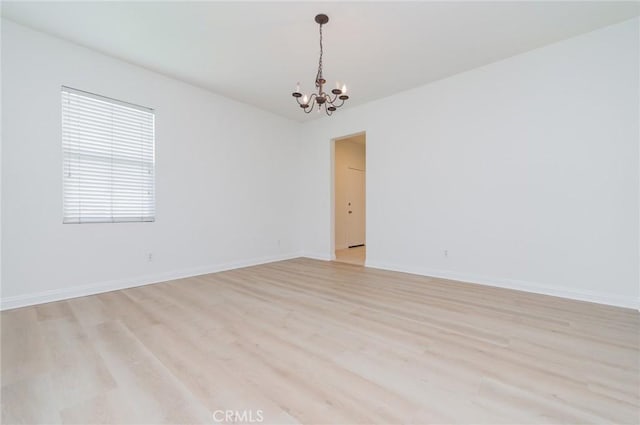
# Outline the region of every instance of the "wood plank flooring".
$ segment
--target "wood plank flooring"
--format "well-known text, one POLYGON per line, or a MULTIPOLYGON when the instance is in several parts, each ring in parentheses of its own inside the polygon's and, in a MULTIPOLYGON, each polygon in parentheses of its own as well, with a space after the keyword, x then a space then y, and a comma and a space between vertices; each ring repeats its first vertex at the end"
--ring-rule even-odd
POLYGON ((297 259, 8 311, 1 313, 2 371, 2 423, 208 423, 243 422, 329 424, 356 423, 640 423, 640 315, 636 311, 488 287, 308 259, 297 259), (228 421, 215 411, 239 412, 228 421))

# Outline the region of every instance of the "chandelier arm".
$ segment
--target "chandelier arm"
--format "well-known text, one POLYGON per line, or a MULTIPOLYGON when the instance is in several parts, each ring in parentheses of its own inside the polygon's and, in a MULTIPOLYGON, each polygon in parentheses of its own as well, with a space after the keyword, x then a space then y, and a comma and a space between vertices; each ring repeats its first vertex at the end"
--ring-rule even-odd
POLYGON ((338 99, 338 95, 336 93, 333 98, 332 100, 329 94, 328 97, 328 102, 333 106, 334 106, 334 102, 338 99))
MULTIPOLYGON (((315 103, 317 95, 314 93, 312 93, 309 97, 307 101, 306 105, 312 109, 316 102, 315 103)), ((304 108, 305 112, 307 108, 304 108)))
POLYGON ((304 108, 304 112, 307 114, 308 114, 313 111, 314 108, 316 103, 316 98, 317 96, 314 92, 310 97, 309 99, 308 108, 304 108))

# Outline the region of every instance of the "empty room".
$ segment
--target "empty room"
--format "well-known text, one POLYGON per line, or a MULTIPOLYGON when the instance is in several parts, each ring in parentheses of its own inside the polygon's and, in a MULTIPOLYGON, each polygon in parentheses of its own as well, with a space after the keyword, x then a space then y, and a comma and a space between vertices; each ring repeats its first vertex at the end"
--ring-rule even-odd
POLYGON ((1 1, 0 295, 0 423, 13 424, 639 424, 640 413, 640 1, 344 2, 1 1))

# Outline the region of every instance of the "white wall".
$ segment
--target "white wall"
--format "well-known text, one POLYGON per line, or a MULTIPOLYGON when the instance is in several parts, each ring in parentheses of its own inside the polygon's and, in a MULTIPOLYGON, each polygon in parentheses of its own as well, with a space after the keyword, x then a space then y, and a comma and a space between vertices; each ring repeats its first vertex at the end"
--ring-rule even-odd
POLYGON ((348 219, 347 212, 347 187, 348 169, 353 168, 364 171, 366 170, 364 134, 363 134, 344 139, 335 142, 335 158, 334 163, 335 181, 335 249, 344 249, 348 247, 347 238, 348 219))
POLYGON ((300 191, 298 171, 299 142, 293 137, 298 125, 276 116, 29 29, 3 19, 2 24, 2 227, 2 288, 3 308, 206 272, 236 266, 295 256, 300 247, 299 226, 296 197, 300 191), (64 85, 155 108, 156 112, 157 214, 156 223, 62 225, 62 191, 60 85, 64 85), (153 253, 153 262, 148 262, 147 253, 153 253))
MULTIPOLYGON (((639 290, 639 173, 639 86, 639 20, 635 19, 533 51, 362 106, 340 111, 329 119, 317 120, 303 125, 306 176, 304 196, 305 251, 313 257, 328 258, 331 254, 330 139, 367 130, 367 265, 622 305, 638 306, 639 290)), ((352 82, 352 95, 357 97, 357 82, 352 82)))
POLYGON ((377 101, 301 125, 2 20, 2 306, 9 307, 294 256, 303 248, 306 255, 319 258, 331 257, 331 138, 367 131, 367 256, 369 265, 623 305, 639 302, 639 116, 638 18, 377 101), (156 108, 157 144, 157 222, 138 224, 62 225, 60 122, 60 88, 62 84, 156 108))

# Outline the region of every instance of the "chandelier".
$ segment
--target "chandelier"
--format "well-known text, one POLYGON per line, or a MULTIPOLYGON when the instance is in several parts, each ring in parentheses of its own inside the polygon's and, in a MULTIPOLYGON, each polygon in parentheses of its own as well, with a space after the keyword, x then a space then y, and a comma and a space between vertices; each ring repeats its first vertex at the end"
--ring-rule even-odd
POLYGON ((324 109, 327 115, 331 115, 338 108, 342 106, 349 97, 346 93, 346 84, 341 89, 337 83, 336 88, 332 89, 331 94, 325 93, 324 88, 326 81, 323 77, 323 51, 322 26, 330 20, 326 14, 319 14, 315 16, 315 22, 319 24, 319 30, 320 52, 317 74, 315 80, 315 86, 317 91, 308 96, 300 92, 300 82, 297 83, 296 90, 292 95, 295 98, 299 105, 307 114, 314 110, 316 104, 318 112, 324 109))

